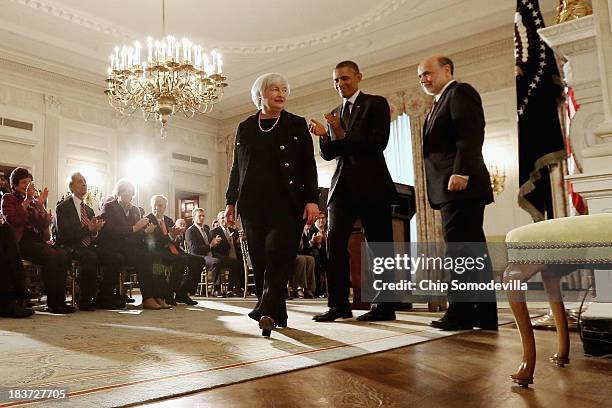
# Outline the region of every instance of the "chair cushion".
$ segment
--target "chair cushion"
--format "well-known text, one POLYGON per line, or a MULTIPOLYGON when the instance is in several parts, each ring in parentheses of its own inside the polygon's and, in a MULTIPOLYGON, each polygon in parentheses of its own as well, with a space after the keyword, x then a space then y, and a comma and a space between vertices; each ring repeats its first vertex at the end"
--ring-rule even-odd
POLYGON ((506 242, 508 250, 508 263, 515 263, 576 264, 591 265, 612 263, 612 213, 599 214, 553 219, 523 226, 512 230, 506 235, 506 242))

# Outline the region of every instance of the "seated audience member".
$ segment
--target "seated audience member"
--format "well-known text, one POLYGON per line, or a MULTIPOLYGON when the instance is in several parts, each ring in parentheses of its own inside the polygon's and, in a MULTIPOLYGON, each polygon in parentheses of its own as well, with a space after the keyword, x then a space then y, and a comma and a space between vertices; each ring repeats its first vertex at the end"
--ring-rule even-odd
POLYGON ((103 250, 112 252, 121 256, 123 266, 131 266, 135 268, 143 301, 142 305, 144 309, 150 309, 154 310, 172 307, 166 304, 165 299, 167 292, 167 287, 164 276, 157 276, 153 274, 153 262, 152 257, 145 245, 145 235, 154 232, 155 226, 150 223, 148 218, 142 218, 139 209, 131 203, 135 193, 135 186, 127 180, 119 180, 115 187, 115 199, 104 204, 102 208, 102 218, 107 222, 99 235, 100 246, 103 250))
POLYGON ((8 180, 4 172, 0 172, 0 198, 5 194, 7 194, 11 192, 8 180))
POLYGON ((0 317, 19 318, 23 318, 28 317, 34 314, 33 309, 23 307, 23 300, 30 299, 30 293, 25 286, 25 276, 16 238, 12 227, 5 222, 4 217, 0 213, 0 317))
POLYGON ((202 208, 195 208, 192 213, 194 224, 186 230, 185 236, 188 252, 190 254, 202 257, 205 261, 205 265, 208 271, 212 272, 213 278, 213 283, 214 289, 213 296, 218 297, 223 297, 221 290, 221 273, 223 266, 222 262, 217 258, 213 256, 212 249, 221 243, 221 237, 218 235, 211 239, 210 229, 208 225, 205 225, 205 210, 202 208))
POLYGON ((56 314, 74 313, 75 309, 65 304, 66 273, 71 265, 71 260, 65 250, 49 245, 50 235, 51 213, 47 211, 44 205, 48 196, 48 191, 45 187, 40 194, 36 188, 31 174, 27 169, 18 167, 10 174, 10 181, 12 192, 3 196, 1 207, 8 223, 14 229, 22 258, 31 262, 42 266, 42 275, 47 297, 47 311, 56 314))
POLYGON ((315 268, 315 259, 310 253, 306 238, 308 233, 309 228, 306 224, 304 227, 304 233, 299 243, 298 253, 295 264, 295 269, 292 281, 295 291, 292 295, 299 298, 313 298, 316 289, 315 268))
POLYGON ((69 186, 71 194, 59 203, 56 208, 57 228, 57 243, 71 253, 73 259, 79 261, 80 265, 79 284, 80 293, 78 302, 79 310, 92 311, 97 307, 103 309, 125 308, 125 300, 113 293, 119 274, 121 266, 121 258, 113 253, 100 248, 97 242, 98 235, 105 223, 102 219, 95 217, 94 210, 83 202, 87 191, 87 183, 83 175, 77 172, 71 175, 69 186), (103 267, 103 277, 100 283, 98 294, 96 294, 98 283, 98 265, 103 267))
POLYGON ((184 232, 177 235, 173 240, 179 247, 183 252, 187 252, 185 242, 185 232, 187 228, 187 223, 185 219, 180 218, 175 221, 174 228, 179 229, 184 232))
POLYGON ((308 237, 306 245, 308 253, 314 257, 315 261, 316 289, 315 293, 317 296, 321 296, 325 294, 326 283, 325 285, 328 258, 327 257, 327 232, 326 217, 325 213, 321 211, 313 226, 308 233, 308 237))
POLYGON ((154 195, 151 200, 152 213, 147 216, 151 224, 157 228, 147 237, 148 247, 164 265, 170 265, 172 269, 169 281, 169 295, 165 302, 169 304, 183 303, 196 306, 197 302, 191 299, 189 293, 195 293, 201 272, 204 266, 204 260, 200 257, 185 253, 175 242, 176 237, 184 233, 185 229, 175 227, 172 219, 165 215, 167 204, 167 198, 162 195, 154 195))
POLYGON ((212 229, 210 234, 214 237, 219 236, 221 239, 218 245, 212 248, 213 256, 219 259, 223 265, 228 267, 229 273, 229 290, 240 293, 244 291, 244 269, 242 261, 238 231, 227 223, 224 215, 224 211, 220 211, 217 216, 218 227, 212 229))

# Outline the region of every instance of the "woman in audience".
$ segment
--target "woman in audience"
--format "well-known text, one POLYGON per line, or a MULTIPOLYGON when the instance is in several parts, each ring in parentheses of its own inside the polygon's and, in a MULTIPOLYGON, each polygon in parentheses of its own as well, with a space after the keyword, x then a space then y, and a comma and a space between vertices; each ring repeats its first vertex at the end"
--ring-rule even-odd
POLYGON ((14 169, 10 176, 11 193, 5 194, 2 198, 1 209, 9 224, 13 227, 23 259, 42 266, 42 275, 47 297, 47 312, 58 314, 73 313, 76 309, 65 304, 66 273, 70 266, 70 258, 64 250, 48 244, 50 237, 51 211, 47 212, 45 206, 48 196, 48 191, 46 187, 39 193, 33 181, 33 176, 27 169, 18 167, 14 169))
POLYGON ((249 117, 238 126, 235 143, 233 162, 226 197, 226 220, 233 223, 237 206, 245 230, 254 272, 258 302, 249 316, 258 321, 263 335, 267 337, 276 326, 284 327, 287 323, 285 296, 289 270, 293 270, 304 222, 311 224, 319 212, 317 204, 318 196, 316 167, 312 140, 305 119, 283 110, 291 87, 281 74, 265 74, 256 79, 251 91, 252 99, 258 109, 257 113, 249 117))

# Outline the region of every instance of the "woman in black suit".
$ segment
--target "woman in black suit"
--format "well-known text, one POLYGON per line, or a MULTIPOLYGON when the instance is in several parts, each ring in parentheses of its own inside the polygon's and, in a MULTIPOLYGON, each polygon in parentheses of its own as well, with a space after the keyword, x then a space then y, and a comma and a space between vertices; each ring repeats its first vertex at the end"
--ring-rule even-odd
POLYGON ((285 301, 286 285, 289 273, 293 268, 304 223, 311 224, 318 215, 318 186, 313 144, 305 119, 283 110, 290 90, 287 80, 281 74, 264 74, 255 81, 251 91, 252 99, 258 109, 257 113, 249 117, 238 126, 235 143, 233 161, 226 197, 226 218, 231 224, 237 211, 240 215, 249 245, 249 250, 254 271, 256 292, 258 300, 254 309, 248 316, 257 320, 264 336, 268 337, 275 327, 287 327, 287 314, 285 301))

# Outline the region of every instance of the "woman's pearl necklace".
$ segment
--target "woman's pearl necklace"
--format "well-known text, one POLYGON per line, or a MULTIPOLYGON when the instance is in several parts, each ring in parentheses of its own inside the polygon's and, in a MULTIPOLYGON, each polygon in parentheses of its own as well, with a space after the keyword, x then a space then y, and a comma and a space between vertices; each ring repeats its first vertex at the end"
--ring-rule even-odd
POLYGON ((278 117, 272 126, 272 127, 266 130, 263 129, 261 123, 261 111, 258 116, 258 122, 259 128, 262 132, 266 133, 272 131, 275 127, 279 121, 280 117, 280 114, 278 117))

